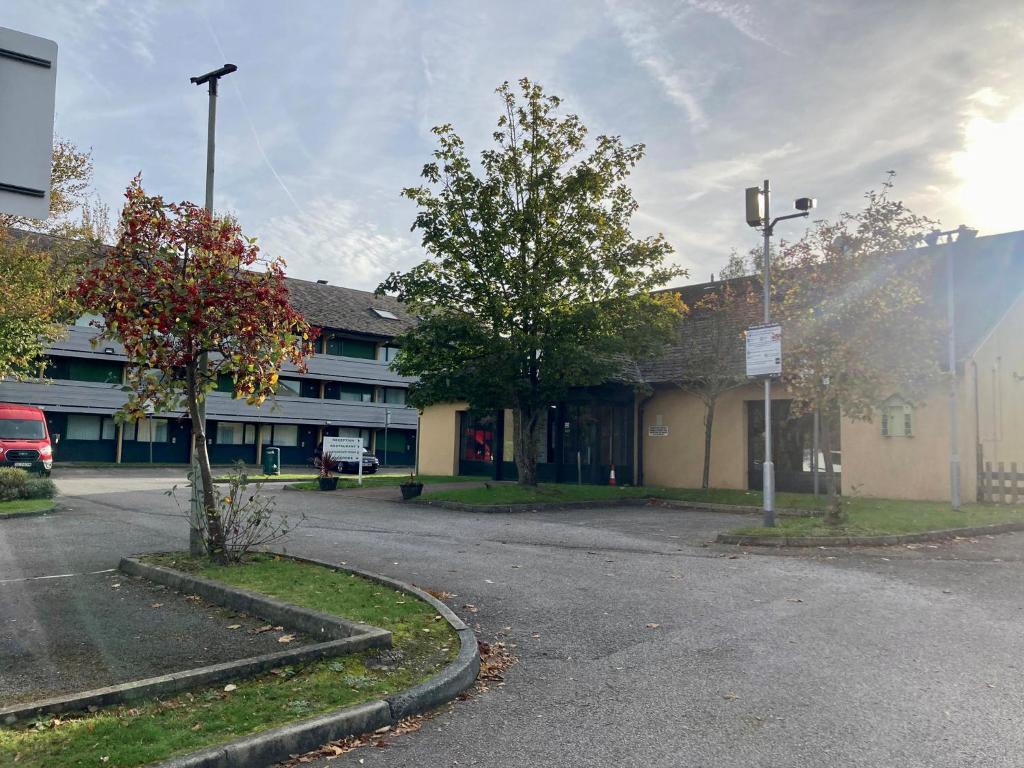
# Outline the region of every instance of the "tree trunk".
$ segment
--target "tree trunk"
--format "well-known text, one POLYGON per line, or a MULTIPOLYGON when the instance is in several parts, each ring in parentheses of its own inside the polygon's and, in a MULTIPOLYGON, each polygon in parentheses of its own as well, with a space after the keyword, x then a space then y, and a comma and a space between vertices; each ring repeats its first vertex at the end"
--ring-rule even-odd
POLYGON ((705 489, 709 488, 709 480, 711 456, 712 432, 714 418, 716 405, 716 398, 710 398, 705 403, 706 408, 705 417, 704 453, 702 479, 702 488, 705 489))
POLYGON ((200 417, 199 396, 195 373, 191 371, 187 376, 188 398, 188 406, 192 424, 192 434, 194 453, 200 474, 203 508, 206 526, 206 547, 209 554, 215 561, 222 562, 226 561, 226 541, 219 514, 215 501, 212 474, 205 432, 205 424, 200 417))
POLYGON ((519 406, 513 410, 513 439, 515 458, 518 475, 518 484, 528 486, 537 486, 537 448, 536 431, 539 420, 539 413, 536 408, 519 406))
POLYGON ((842 507, 836 491, 835 473, 832 457, 832 433, 830 421, 826 411, 820 419, 820 431, 821 447, 824 457, 826 484, 826 508, 825 523, 832 525, 838 525, 843 522, 844 517, 842 507))

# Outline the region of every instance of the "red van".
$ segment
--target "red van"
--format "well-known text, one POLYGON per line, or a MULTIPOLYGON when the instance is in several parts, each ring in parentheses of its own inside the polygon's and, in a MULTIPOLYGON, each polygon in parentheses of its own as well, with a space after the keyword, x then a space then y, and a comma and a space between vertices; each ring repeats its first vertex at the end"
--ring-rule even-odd
POLYGON ((48 475, 52 469, 53 451, 44 414, 38 407, 0 403, 0 466, 9 467, 18 467, 48 475))

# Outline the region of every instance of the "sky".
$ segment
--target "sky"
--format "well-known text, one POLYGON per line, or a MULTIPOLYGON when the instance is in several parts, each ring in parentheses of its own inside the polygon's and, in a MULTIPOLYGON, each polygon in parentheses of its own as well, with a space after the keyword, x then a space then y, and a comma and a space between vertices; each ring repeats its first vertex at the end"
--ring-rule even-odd
MULTIPOLYGON (((56 133, 93 152, 97 193, 117 213, 125 186, 140 171, 147 191, 172 199, 204 200, 207 98, 188 78, 233 62, 239 71, 223 79, 218 107, 215 209, 233 213, 268 253, 286 258, 290 276, 372 290, 389 272, 410 267, 426 256, 411 225, 416 209, 399 191, 419 183, 419 172, 435 147, 430 127, 451 122, 475 155, 488 145, 500 107, 494 88, 526 75, 563 99, 563 110, 578 114, 594 135, 613 134, 647 149, 631 180, 639 208, 632 225, 638 237, 663 232, 675 251, 671 259, 690 272, 680 283, 705 281, 724 264, 732 249, 747 251, 760 237, 744 223, 743 188, 771 179, 775 214, 791 212, 794 197, 817 197, 816 218, 858 208, 867 189, 879 189, 889 170, 897 171, 895 191, 912 209, 951 227, 966 223, 984 234, 1024 229, 1024 210, 1017 187, 1024 179, 1024 6, 1020 1, 848 0, 730 2, 726 0, 640 0, 325 2, 98 0, 3 0, 0 25, 56 40, 59 46, 56 133)), ((779 225, 778 235, 796 240, 807 223, 798 220, 779 225)))

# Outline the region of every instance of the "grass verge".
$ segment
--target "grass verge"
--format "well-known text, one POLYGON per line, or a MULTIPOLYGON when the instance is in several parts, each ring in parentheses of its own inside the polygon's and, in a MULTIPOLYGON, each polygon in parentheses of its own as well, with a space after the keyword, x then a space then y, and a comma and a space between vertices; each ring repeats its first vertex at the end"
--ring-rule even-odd
POLYGON ((729 531, 733 534, 778 537, 815 536, 872 536, 914 533, 957 528, 965 528, 1007 523, 1024 522, 1024 509, 1018 508, 975 505, 967 505, 959 512, 953 511, 947 503, 938 502, 853 498, 844 500, 847 520, 839 526, 828 525, 820 518, 778 518, 774 528, 751 526, 729 531))
POLYGON ((0 502, 0 518, 13 513, 27 513, 47 511, 55 507, 56 503, 53 499, 20 499, 4 502, 0 502))
POLYGON ((217 687, 193 691, 164 700, 140 702, 75 716, 0 728, 0 764, 52 768, 99 766, 130 768, 227 741, 324 712, 379 698, 410 687, 438 672, 458 654, 459 638, 446 622, 437 619, 433 607, 416 598, 356 576, 268 555, 256 555, 238 566, 216 566, 181 555, 150 556, 146 561, 184 570, 316 610, 332 613, 390 630, 393 634, 392 652, 367 651, 304 665, 287 666, 258 677, 236 682, 233 691, 217 687))
MULTIPOLYGON (((363 475, 363 487, 397 487, 408 479, 409 474, 389 475, 363 475)), ((464 476, 447 476, 421 475, 416 478, 428 487, 432 484, 463 482, 479 482, 479 478, 464 476)), ((356 477, 351 475, 338 476, 338 489, 346 489, 359 487, 356 477)), ((318 482, 315 478, 307 482, 294 483, 289 488, 306 491, 319 490, 318 482)))

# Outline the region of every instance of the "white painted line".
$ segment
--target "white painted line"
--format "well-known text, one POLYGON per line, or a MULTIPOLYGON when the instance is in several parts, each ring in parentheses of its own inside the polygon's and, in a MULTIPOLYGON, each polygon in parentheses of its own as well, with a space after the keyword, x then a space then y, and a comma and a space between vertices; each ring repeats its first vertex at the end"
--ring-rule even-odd
POLYGON ((20 578, 12 579, 4 579, 0 580, 0 584, 5 583, 10 583, 23 582, 35 580, 43 580, 65 578, 86 575, 94 575, 113 572, 117 570, 116 568, 111 568, 97 571, 76 574, 72 573, 20 578))

